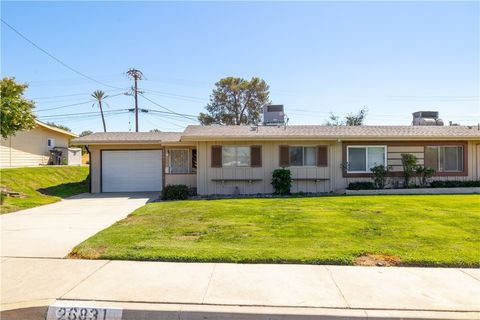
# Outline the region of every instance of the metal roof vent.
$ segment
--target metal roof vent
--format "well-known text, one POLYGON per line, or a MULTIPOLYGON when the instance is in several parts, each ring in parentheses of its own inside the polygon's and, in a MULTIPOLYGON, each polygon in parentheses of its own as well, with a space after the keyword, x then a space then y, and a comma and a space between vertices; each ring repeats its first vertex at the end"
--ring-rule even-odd
POLYGON ((439 118, 439 112, 437 111, 420 111, 412 113, 413 117, 412 125, 415 126, 443 126, 444 124, 443 120, 439 118))

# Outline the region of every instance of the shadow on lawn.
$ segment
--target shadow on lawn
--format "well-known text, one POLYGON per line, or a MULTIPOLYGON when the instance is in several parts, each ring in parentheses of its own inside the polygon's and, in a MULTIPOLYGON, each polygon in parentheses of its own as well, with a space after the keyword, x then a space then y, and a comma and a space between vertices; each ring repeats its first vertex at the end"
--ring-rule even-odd
POLYGON ((70 197, 77 194, 84 193, 89 191, 89 183, 88 179, 83 180, 85 181, 78 182, 61 184, 53 186, 46 188, 42 188, 35 190, 44 195, 52 196, 56 196, 62 198, 70 197))

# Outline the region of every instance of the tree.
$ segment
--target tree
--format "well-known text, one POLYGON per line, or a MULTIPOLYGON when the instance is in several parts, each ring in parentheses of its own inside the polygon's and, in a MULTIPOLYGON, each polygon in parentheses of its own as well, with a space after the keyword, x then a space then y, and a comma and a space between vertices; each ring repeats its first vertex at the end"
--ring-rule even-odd
POLYGON ((156 128, 155 129, 151 129, 150 132, 161 132, 161 130, 156 128))
POLYGON ((200 113, 198 119, 202 125, 220 124, 225 125, 236 125, 259 124, 261 117, 260 117, 262 108, 270 103, 269 98, 269 87, 264 80, 254 77, 249 81, 241 78, 227 77, 217 82, 210 98, 210 102, 206 107, 207 113, 200 113))
POLYGON ((46 124, 50 126, 58 128, 66 131, 71 132, 71 129, 66 126, 59 124, 57 124, 53 122, 47 122, 44 124, 46 124))
POLYGON ((356 114, 349 113, 345 118, 345 124, 348 126, 359 126, 363 125, 365 119, 368 112, 368 109, 365 107, 361 108, 356 114))
POLYGON ((326 125, 335 126, 359 126, 363 125, 364 122, 368 112, 368 108, 364 107, 361 109, 356 113, 350 113, 345 116, 343 120, 337 115, 331 112, 329 118, 329 120, 327 120, 326 125))
POLYGON ((20 84, 16 82, 14 77, 5 77, 0 81, 1 93, 1 135, 3 139, 13 135, 18 131, 26 130, 34 128, 36 126, 35 117, 32 110, 35 106, 34 102, 25 98, 23 95, 28 86, 27 84, 20 84))
POLYGON ((330 112, 329 119, 326 124, 332 126, 337 126, 344 125, 344 123, 340 118, 339 116, 334 114, 335 113, 330 112))
POLYGON ((86 131, 82 131, 79 136, 81 137, 93 134, 93 132, 89 130, 84 130, 86 131))
POLYGON ((404 186, 405 188, 409 188, 411 179, 413 176, 417 167, 418 160, 416 156, 412 154, 406 154, 402 153, 401 155, 402 159, 403 172, 404 178, 404 186))
MULTIPOLYGON (((96 103, 98 104, 101 114, 104 132, 106 132, 106 126, 103 113, 102 104, 103 100, 107 98, 108 97, 103 90, 95 90, 91 95, 93 98, 97 100, 96 103)), ((96 104, 94 103, 92 106, 93 106, 96 104)))

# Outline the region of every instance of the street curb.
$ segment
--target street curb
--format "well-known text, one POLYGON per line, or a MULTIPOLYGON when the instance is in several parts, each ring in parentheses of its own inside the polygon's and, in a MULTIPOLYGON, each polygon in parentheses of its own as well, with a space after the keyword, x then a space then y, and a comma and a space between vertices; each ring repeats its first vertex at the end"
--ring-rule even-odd
MULTIPOLYGON (((444 311, 385 310, 349 309, 288 307, 258 306, 197 305, 187 304, 169 304, 147 303, 114 302, 57 300, 54 303, 69 306, 80 306, 85 305, 108 309, 112 308, 123 309, 122 320, 174 319, 179 320, 218 320, 222 319, 237 320, 283 320, 287 319, 298 320, 310 320, 317 319, 328 320, 353 319, 357 320, 364 319, 374 319, 378 320, 389 319, 407 319, 444 320, 449 319, 453 320, 480 319, 480 312, 457 311, 459 312, 444 311)), ((48 309, 47 305, 29 307, 25 305, 18 308, 0 312, 0 319, 5 320, 45 320, 48 309)))

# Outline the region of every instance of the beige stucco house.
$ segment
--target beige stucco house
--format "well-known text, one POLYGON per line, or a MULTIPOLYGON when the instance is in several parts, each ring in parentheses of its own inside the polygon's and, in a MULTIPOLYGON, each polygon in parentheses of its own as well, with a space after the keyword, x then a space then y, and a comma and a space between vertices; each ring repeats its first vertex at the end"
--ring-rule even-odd
POLYGON ((54 149, 62 151, 65 159, 63 162, 72 165, 77 165, 81 164, 81 149, 77 148, 69 148, 69 140, 78 136, 68 131, 53 127, 39 121, 36 121, 36 127, 30 130, 18 132, 13 136, 6 139, 1 139, 0 152, 0 168, 19 167, 27 167, 43 165, 47 165, 51 159, 51 151, 54 149))
POLYGON ((99 133, 75 139, 73 143, 87 146, 91 157, 91 192, 159 191, 167 184, 184 184, 197 189, 198 194, 202 195, 239 193, 244 194, 272 193, 271 178, 273 169, 284 167, 291 169, 293 179, 292 192, 328 192, 346 188, 349 182, 360 179, 369 179, 371 166, 381 164, 392 166, 392 176, 398 175, 402 172, 401 153, 411 153, 418 157, 419 162, 436 169, 437 179, 480 179, 480 129, 476 126, 360 126, 356 127, 340 126, 289 125, 284 126, 188 126, 184 132, 133 132, 99 133))

